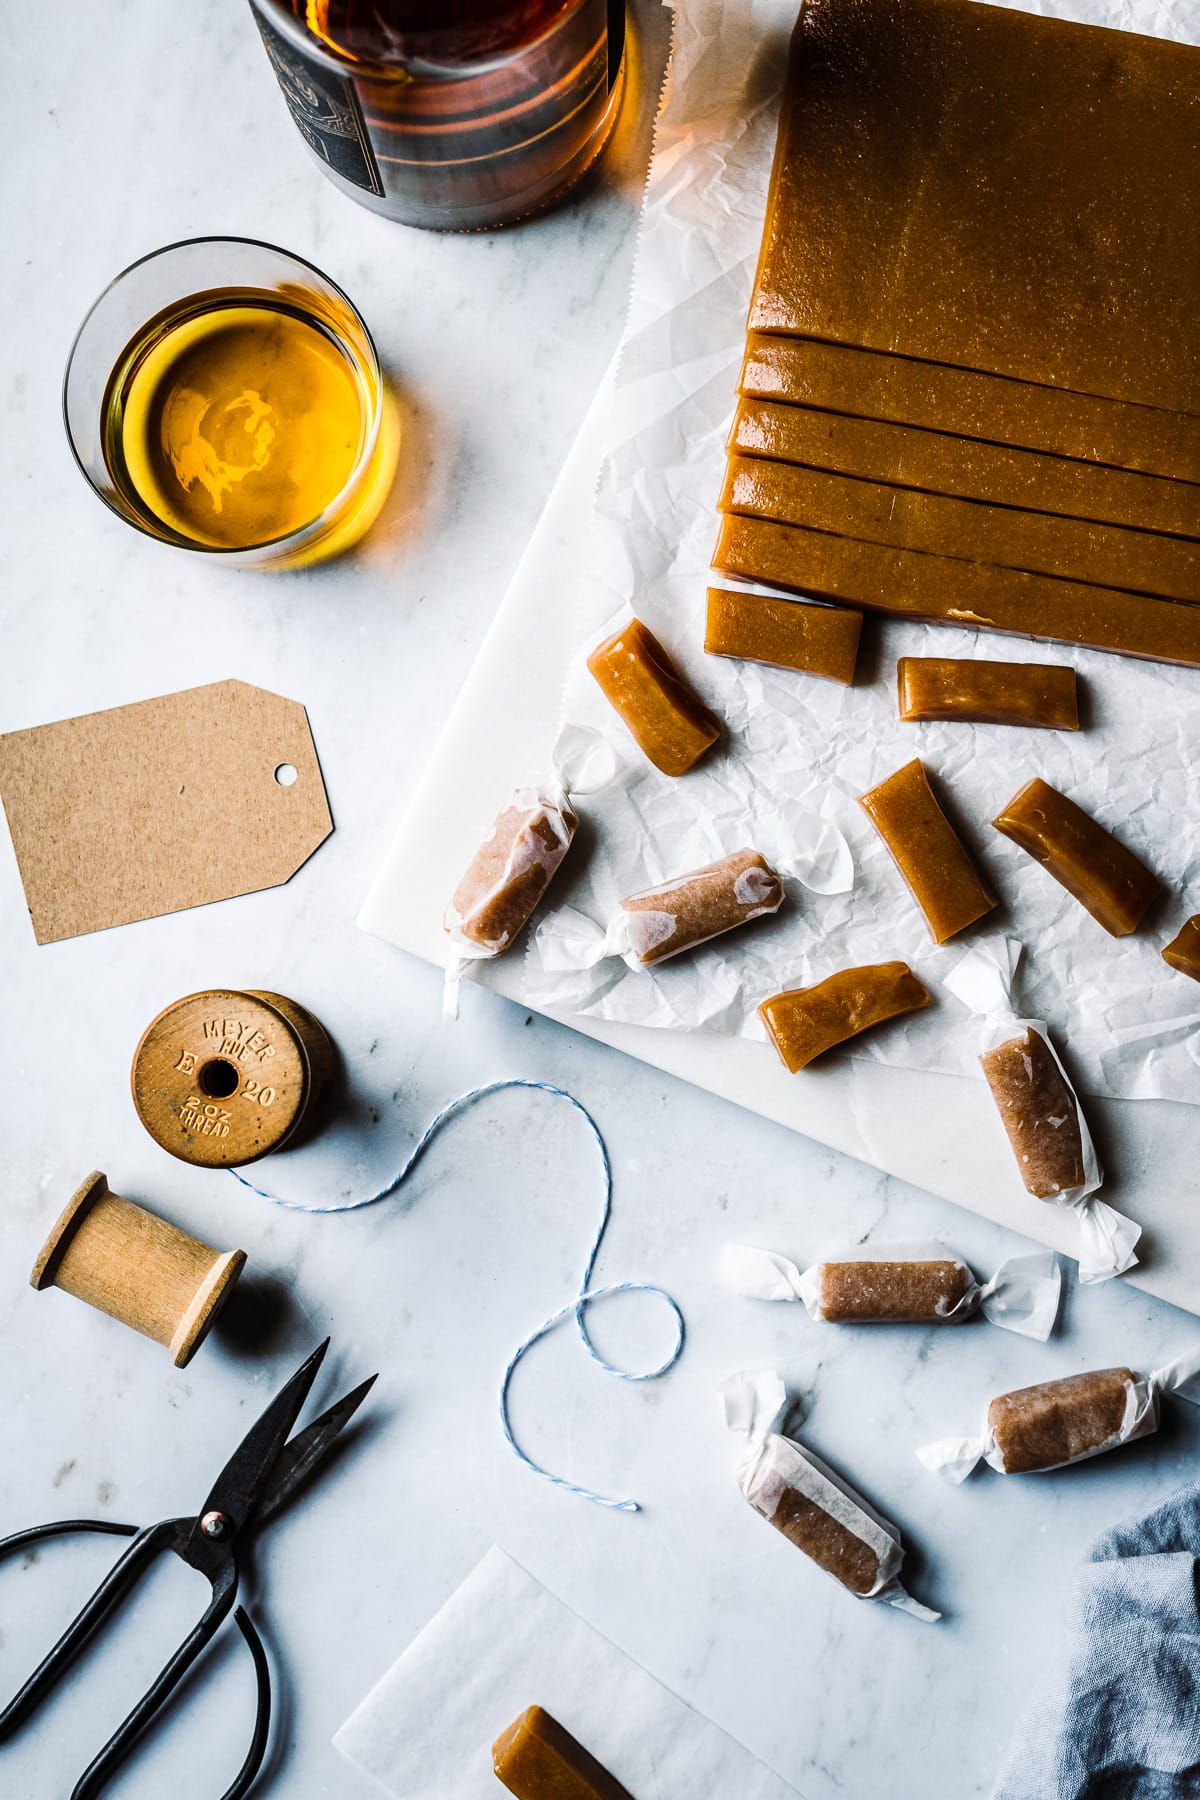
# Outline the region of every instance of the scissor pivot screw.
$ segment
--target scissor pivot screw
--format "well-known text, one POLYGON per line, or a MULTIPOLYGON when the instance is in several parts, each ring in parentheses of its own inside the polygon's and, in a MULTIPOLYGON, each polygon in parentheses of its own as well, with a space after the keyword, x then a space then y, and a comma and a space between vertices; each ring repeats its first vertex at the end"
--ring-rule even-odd
POLYGON ((231 1528, 231 1521, 228 1516, 221 1512, 215 1510, 204 1514, 200 1522, 200 1528, 203 1535, 208 1539, 218 1541, 224 1539, 228 1534, 231 1528))

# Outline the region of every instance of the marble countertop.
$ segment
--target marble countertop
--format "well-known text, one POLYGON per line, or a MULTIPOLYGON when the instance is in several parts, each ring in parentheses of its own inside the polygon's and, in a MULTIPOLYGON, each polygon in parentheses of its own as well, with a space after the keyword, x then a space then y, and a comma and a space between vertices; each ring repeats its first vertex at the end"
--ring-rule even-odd
MULTIPOLYGON (((1196 1341, 1196 1321, 1121 1285, 1068 1293, 1062 1331, 1044 1348, 993 1329, 840 1331, 719 1293, 714 1261, 729 1238, 770 1244, 802 1260, 839 1242, 939 1236, 987 1271, 1020 1240, 472 988, 456 1029, 442 1027, 439 975, 355 930, 357 908, 620 333, 648 138, 644 117, 595 181, 555 214, 508 233, 457 238, 413 233, 366 214, 320 179, 292 128, 241 0, 86 10, 46 0, 11 47, 5 196, 2 730, 234 675, 307 704, 336 822, 335 834, 289 885, 271 892, 40 949, 34 946, 12 854, 0 848, 0 1108, 7 1159, 0 1222, 0 1533, 61 1515, 149 1520, 192 1509, 255 1411, 321 1335, 335 1340, 318 1401, 378 1368, 382 1376, 348 1452, 265 1539, 248 1579, 249 1602, 270 1643, 280 1702, 263 1795, 368 1800, 373 1789, 330 1748, 331 1733, 493 1541, 814 1800, 963 1800, 986 1794, 1021 1701, 1053 1644, 1075 1561, 1091 1536, 1195 1473, 1200 1417, 1175 1405, 1158 1437, 1058 1476, 941 1487, 912 1458, 914 1443, 972 1426, 990 1393, 1116 1360, 1148 1368, 1196 1341), (208 568, 126 531, 89 493, 71 463, 58 415, 62 364, 79 317, 112 274, 157 244, 206 232, 266 237, 308 256, 346 287, 374 329, 406 420, 400 477, 379 529, 347 562, 274 578, 208 568), (148 1018, 176 995, 211 984, 274 988, 304 1001, 332 1031, 349 1072, 342 1114, 314 1145, 262 1165, 263 1185, 311 1201, 378 1188, 443 1101, 477 1083, 517 1072, 569 1086, 600 1119, 616 1164, 616 1213, 598 1276, 661 1281, 689 1321, 685 1359, 667 1380, 638 1389, 606 1379, 565 1331, 535 1351, 516 1378, 513 1418, 530 1450, 576 1480, 641 1497, 642 1517, 604 1513, 543 1486, 519 1468, 499 1435, 495 1388, 514 1344, 573 1294, 599 1204, 587 1142, 570 1110, 540 1094, 500 1094, 450 1127, 398 1199, 342 1219, 305 1219, 167 1158, 140 1129, 128 1100, 128 1059, 148 1018), (936 1628, 849 1599, 760 1524, 739 1500, 712 1390, 732 1370, 774 1363, 809 1397, 808 1440, 904 1528, 914 1591, 947 1614, 936 1628), (213 1243, 246 1248, 251 1269, 213 1339, 181 1374, 162 1351, 60 1294, 33 1294, 27 1271, 57 1211, 89 1168, 213 1243)), ((195 1579, 179 1568, 157 1572, 138 1607, 36 1721, 0 1751, 0 1789, 23 1800, 66 1791, 196 1613, 195 1579)), ((250 1668, 229 1633, 112 1793, 217 1793, 232 1779, 251 1729, 250 1668)), ((0 1690, 13 1691, 113 1553, 102 1540, 0 1565, 0 1690)), ((594 1320, 601 1346, 633 1364, 662 1352, 662 1316, 633 1298, 594 1320)), ((662 65, 664 15, 646 3, 647 69, 662 65)))

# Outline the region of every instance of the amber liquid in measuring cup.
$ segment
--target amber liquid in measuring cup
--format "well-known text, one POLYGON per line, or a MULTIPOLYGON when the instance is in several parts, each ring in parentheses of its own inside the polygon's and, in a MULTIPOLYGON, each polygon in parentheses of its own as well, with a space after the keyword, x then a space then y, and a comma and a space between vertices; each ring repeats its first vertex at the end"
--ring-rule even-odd
POLYGON ((331 179, 359 201, 402 222, 445 229, 477 229, 513 221, 550 204, 576 182, 600 153, 618 113, 624 80, 625 0, 344 0, 252 0, 257 23, 295 124, 331 179))

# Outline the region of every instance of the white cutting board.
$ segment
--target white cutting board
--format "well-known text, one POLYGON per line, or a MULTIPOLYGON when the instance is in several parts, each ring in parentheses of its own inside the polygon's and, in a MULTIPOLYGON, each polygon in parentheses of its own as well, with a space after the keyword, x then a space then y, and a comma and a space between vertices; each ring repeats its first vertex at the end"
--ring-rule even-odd
MULTIPOLYGON (((442 924, 445 903, 512 788, 548 776, 565 673, 581 642, 603 624, 577 574, 590 541, 592 501, 602 459, 609 381, 597 395, 360 914, 360 927, 425 960, 444 966, 450 950, 442 924)), ((984 1081, 896 1068, 865 1060, 832 1058, 800 1077, 789 1076, 767 1044, 700 1032, 688 1034, 552 1013, 594 1038, 1066 1253, 1077 1255, 1078 1231, 1072 1214, 1026 1195, 984 1081)), ((1089 1100, 1086 1108, 1109 1176, 1103 1198, 1144 1225, 1140 1266, 1125 1278, 1195 1313, 1200 1306, 1200 1109, 1170 1102, 1089 1100)), ((472 967, 475 978, 524 1006, 520 947, 506 958, 472 967)))

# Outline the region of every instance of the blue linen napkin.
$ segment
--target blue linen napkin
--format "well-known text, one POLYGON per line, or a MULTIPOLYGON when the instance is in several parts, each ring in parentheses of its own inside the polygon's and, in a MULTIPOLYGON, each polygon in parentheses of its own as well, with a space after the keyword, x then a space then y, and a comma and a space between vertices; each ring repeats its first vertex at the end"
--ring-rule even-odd
POLYGON ((1200 1485, 1184 1487, 1144 1517, 1118 1525, 1095 1542, 1074 1586, 1063 1655, 1031 1702, 1009 1749, 1007 1763, 993 1792, 993 1800, 1200 1800, 1200 1612, 1197 1601, 1197 1559, 1200 1555, 1200 1485))

